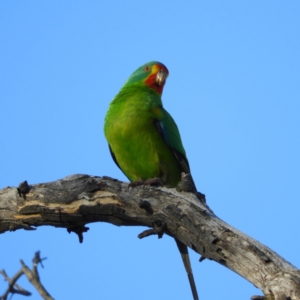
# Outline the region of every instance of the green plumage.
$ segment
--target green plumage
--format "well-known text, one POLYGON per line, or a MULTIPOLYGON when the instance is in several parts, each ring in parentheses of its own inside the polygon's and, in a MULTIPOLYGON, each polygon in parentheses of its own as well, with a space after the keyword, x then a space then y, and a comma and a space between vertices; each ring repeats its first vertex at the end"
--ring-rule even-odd
POLYGON ((136 70, 110 104, 105 120, 104 132, 115 160, 115 161, 130 181, 145 180, 150 178, 159 177, 165 185, 175 187, 180 180, 182 172, 190 172, 178 129, 173 119, 167 111, 163 108, 160 93, 145 83, 155 65, 163 65, 157 62, 151 62, 136 70), (149 71, 145 71, 145 66, 149 66, 149 71))
MULTIPOLYGON (((125 84, 110 104, 108 111, 105 118, 104 132, 108 142, 111 154, 115 162, 128 178, 132 182, 143 180, 151 179, 159 177, 163 184, 171 187, 175 187, 181 179, 181 172, 190 173, 189 166, 177 126, 170 114, 163 108, 161 97, 165 81, 168 75, 168 70, 164 65, 158 62, 149 62, 138 69, 131 75, 125 84)), ((175 239, 188 275, 194 299, 197 300, 198 296, 191 268, 187 247, 178 240, 175 239)))

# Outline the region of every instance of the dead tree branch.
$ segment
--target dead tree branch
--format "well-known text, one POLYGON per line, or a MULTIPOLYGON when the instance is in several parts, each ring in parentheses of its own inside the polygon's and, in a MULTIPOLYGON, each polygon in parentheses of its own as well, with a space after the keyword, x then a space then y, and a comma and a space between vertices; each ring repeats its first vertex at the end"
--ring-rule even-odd
POLYGON ((94 177, 86 175, 73 175, 54 182, 33 185, 20 189, 8 187, 0 191, 0 233, 19 229, 34 230, 37 226, 48 225, 65 228, 76 233, 82 242, 84 232, 88 230, 86 224, 99 221, 106 222, 119 226, 146 226, 154 229, 144 232, 141 236, 165 233, 176 238, 205 258, 210 259, 236 272, 262 290, 266 299, 284 300, 282 299, 300 300, 300 271, 269 248, 234 228, 218 218, 206 204, 199 201, 193 193, 178 192, 174 189, 143 187, 128 189, 128 184, 106 177, 94 177))
POLYGON ((19 294, 25 296, 29 296, 32 294, 26 290, 21 287, 16 283, 19 278, 24 274, 25 274, 27 278, 40 294, 44 300, 50 300, 54 300, 53 299, 43 286, 40 281, 40 279, 37 268, 38 264, 42 264, 42 260, 44 260, 40 258, 40 253, 39 251, 35 253, 33 260, 33 266, 31 271, 26 264, 21 260, 20 262, 22 266, 19 272, 16 273, 14 277, 10 279, 4 270, 0 270, 0 274, 4 275, 5 280, 9 282, 8 288, 2 296, 0 296, 0 300, 6 300, 9 294, 19 294))

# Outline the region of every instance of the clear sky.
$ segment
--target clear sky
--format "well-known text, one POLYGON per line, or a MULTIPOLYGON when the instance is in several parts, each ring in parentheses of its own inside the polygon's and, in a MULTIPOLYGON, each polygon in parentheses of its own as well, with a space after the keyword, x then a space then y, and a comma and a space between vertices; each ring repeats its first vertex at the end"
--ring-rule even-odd
MULTIPOLYGON (((0 187, 16 186, 25 179, 31 184, 52 181, 77 173, 112 177, 128 181, 111 160, 103 132, 104 117, 109 103, 132 72, 141 65, 154 59, 163 62, 170 72, 163 95, 164 105, 178 124, 198 190, 206 194, 208 204, 220 218, 268 246, 296 266, 300 267, 299 217, 300 199, 300 83, 300 1, 75 1, 1 1, 0 3, 0 79, 1 127, 0 187)), ((168 237, 158 240, 155 236, 140 241, 137 236, 144 228, 120 228, 104 223, 92 224, 81 245, 76 236, 63 229, 41 227, 31 232, 21 230, 0 235, 1 254, 0 265, 11 276, 20 269, 19 258, 30 264, 35 251, 40 250, 42 255, 48 258, 40 272, 42 282, 55 299, 192 299, 188 281, 174 241, 168 237)), ((194 274, 201 299, 247 299, 261 292, 238 275, 212 261, 198 262, 199 255, 190 250, 194 274)), ((24 278, 20 283, 34 293, 33 299, 41 299, 24 278)), ((7 285, 0 278, 0 295, 7 285)))

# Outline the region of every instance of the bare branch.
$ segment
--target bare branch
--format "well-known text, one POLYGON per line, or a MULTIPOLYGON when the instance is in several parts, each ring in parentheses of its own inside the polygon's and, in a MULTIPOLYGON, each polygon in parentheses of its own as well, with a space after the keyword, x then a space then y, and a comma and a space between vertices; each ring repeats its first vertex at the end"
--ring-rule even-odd
POLYGON ((36 289, 43 298, 43 299, 48 300, 54 300, 46 290, 42 284, 41 284, 37 268, 37 265, 42 262, 41 258, 40 257, 40 253, 39 251, 35 253, 35 256, 33 260, 33 267, 31 271, 27 266, 23 261, 24 260, 20 260, 22 266, 22 270, 25 275, 30 282, 36 289))
POLYGON ((0 274, 1 274, 4 276, 5 280, 9 282, 9 285, 6 291, 0 298, 2 300, 6 300, 9 294, 20 294, 26 296, 30 296, 31 294, 30 292, 24 289, 17 284, 16 283, 17 280, 24 274, 22 270, 22 269, 17 273, 16 273, 14 277, 11 280, 8 276, 5 271, 6 270, 0 270, 0 274))
POLYGON ((73 175, 57 181, 43 184, 31 185, 26 190, 26 200, 22 193, 20 197, 16 188, 6 188, 0 191, 0 232, 11 231, 23 228, 27 230, 34 229, 38 226, 47 225, 66 228, 78 234, 80 240, 87 229, 86 224, 99 221, 106 222, 119 226, 125 225, 130 226, 145 226, 153 229, 146 231, 139 236, 143 237, 153 234, 167 234, 177 239, 201 255, 201 261, 205 258, 210 259, 236 272, 262 290, 266 299, 283 299, 300 300, 300 271, 270 249, 219 219, 206 204, 191 193, 179 192, 174 189, 146 187, 138 187, 128 190, 128 184, 106 177, 94 177, 86 175, 73 175))
MULTIPOLYGON (((32 294, 18 285, 17 286, 16 281, 24 274, 25 274, 27 278, 45 300, 53 300, 53 299, 45 289, 41 283, 40 280, 37 268, 38 264, 42 265, 42 261, 46 258, 41 259, 40 257, 40 253, 39 251, 35 253, 35 255, 33 259, 33 265, 32 270, 29 269, 23 261, 24 260, 20 260, 22 267, 20 271, 11 279, 8 276, 4 270, 0 270, 0 274, 4 275, 5 280, 9 282, 9 284, 8 288, 4 294, 0 297, 1 300, 6 300, 9 294, 20 294, 25 296, 29 296, 32 294)), ((22 197, 25 195, 21 195, 22 197)))

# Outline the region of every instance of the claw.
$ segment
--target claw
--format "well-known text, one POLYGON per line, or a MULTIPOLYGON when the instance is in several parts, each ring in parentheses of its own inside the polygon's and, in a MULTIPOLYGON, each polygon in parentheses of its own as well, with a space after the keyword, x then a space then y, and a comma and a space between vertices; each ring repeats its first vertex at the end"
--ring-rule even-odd
POLYGON ((143 185, 143 187, 150 185, 163 186, 163 182, 162 182, 161 178, 157 177, 153 178, 151 178, 146 180, 142 180, 142 179, 132 182, 128 185, 128 189, 131 188, 135 188, 135 187, 143 185))
POLYGON ((145 180, 144 184, 144 188, 147 185, 152 185, 163 186, 163 183, 160 177, 154 177, 156 178, 152 178, 145 180))
POLYGON ((137 187, 138 186, 144 185, 144 182, 146 181, 139 179, 141 180, 139 180, 129 183, 128 188, 128 189, 137 187))

